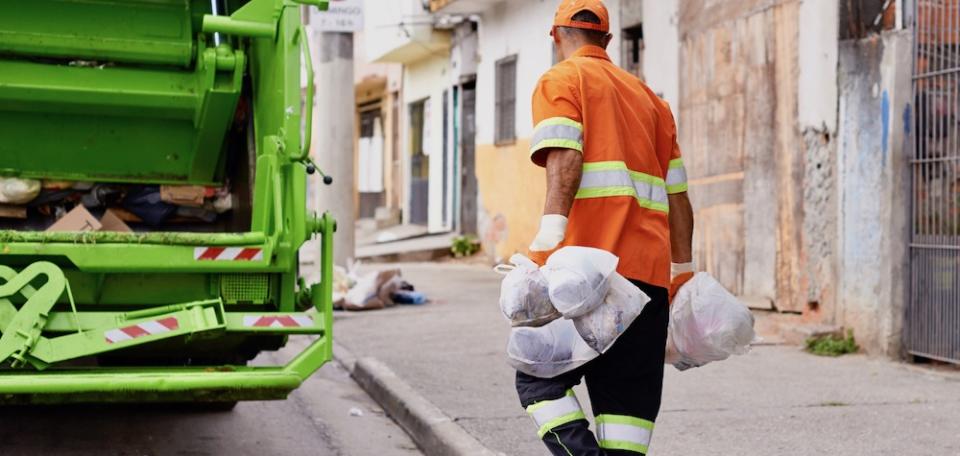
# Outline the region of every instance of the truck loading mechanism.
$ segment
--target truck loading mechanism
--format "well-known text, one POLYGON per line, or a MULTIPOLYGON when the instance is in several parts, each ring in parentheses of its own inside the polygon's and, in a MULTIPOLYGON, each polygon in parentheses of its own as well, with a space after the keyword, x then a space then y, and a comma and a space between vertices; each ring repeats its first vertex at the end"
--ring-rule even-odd
MULTIPOLYGON (((93 182, 127 186, 186 185, 244 187, 249 197, 240 200, 238 229, 213 232, 134 226, 134 232, 68 232, 36 230, 26 225, 0 225, 0 403, 122 402, 179 401, 226 403, 239 400, 283 399, 332 357, 333 218, 328 214, 310 214, 306 205, 307 174, 318 171, 309 156, 314 88, 307 38, 300 18, 303 4, 326 9, 327 0, 167 0, 38 0, 0 5, 0 139, 0 176, 42 180, 93 182), (311 337, 310 344, 284 366, 246 366, 259 352, 281 348, 291 336, 311 337), (313 235, 320 235, 320 282, 309 286, 299 272, 299 250, 313 235)), ((52 223, 30 206, 31 224, 52 223)))

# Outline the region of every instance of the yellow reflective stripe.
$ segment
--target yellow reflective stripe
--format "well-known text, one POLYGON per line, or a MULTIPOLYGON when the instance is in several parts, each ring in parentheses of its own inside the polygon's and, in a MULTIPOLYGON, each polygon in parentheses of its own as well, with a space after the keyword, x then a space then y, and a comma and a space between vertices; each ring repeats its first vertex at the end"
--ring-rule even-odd
POLYGON ((531 155, 543 149, 552 148, 564 148, 578 151, 582 153, 583 151, 583 143, 574 140, 560 139, 546 139, 539 142, 531 148, 531 155))
POLYGON ((554 118, 549 118, 542 121, 536 125, 535 130, 548 126, 567 126, 576 128, 582 131, 583 127, 582 123, 573 120, 568 118, 562 117, 552 117, 554 118))
POLYGON ((687 174, 682 158, 670 160, 668 172, 666 178, 667 190, 668 194, 674 194, 688 191, 687 174))
POLYGON ((578 191, 575 197, 577 199, 585 199, 609 197, 622 196, 630 196, 635 198, 640 206, 646 208, 667 213, 669 213, 669 204, 657 202, 644 198, 638 196, 635 187, 601 187, 599 188, 583 188, 578 191))
POLYGON ((584 413, 581 409, 581 411, 574 412, 551 420, 543 424, 538 431, 538 437, 542 439, 550 430, 567 423, 583 419, 584 421, 586 418, 584 413))
POLYGON ((631 196, 635 198, 640 206, 645 208, 669 213, 666 184, 661 178, 629 169, 624 161, 605 161, 603 162, 592 162, 584 164, 580 188, 576 196, 577 199, 597 198, 619 196, 631 196))
POLYGON ((592 171, 615 170, 621 170, 630 171, 625 162, 619 161, 606 161, 604 162, 595 162, 585 163, 583 166, 583 171, 586 172, 592 171))
POLYGON ((667 185, 667 194, 676 194, 686 192, 688 191, 688 183, 685 182, 681 184, 671 185, 667 185))
MULTIPOLYGON (((540 401, 525 408, 526 412, 531 414, 536 411, 541 409, 546 406, 560 400, 564 400, 562 398, 557 400, 550 400, 540 401)), ((565 394, 564 398, 569 397, 576 397, 575 393, 572 389, 568 389, 565 394)))
POLYGON ((530 151, 531 156, 541 150, 549 148, 563 148, 575 150, 583 152, 583 125, 571 119, 562 117, 556 117, 543 120, 535 127, 531 142, 533 145, 530 151))
POLYGON ((538 427, 538 436, 541 438, 552 429, 567 423, 581 419, 586 419, 578 401, 572 389, 566 391, 565 397, 554 400, 541 401, 531 405, 526 408, 527 413, 533 418, 538 427))
POLYGON ((648 446, 624 441, 619 441, 603 439, 600 439, 598 443, 601 448, 605 449, 630 451, 644 454, 648 454, 648 446))
POLYGON ((665 181, 658 177, 643 173, 635 171, 630 171, 631 178, 635 181, 648 183, 655 186, 664 187, 665 185, 665 181))
POLYGON ((629 172, 631 178, 635 181, 642 182, 661 187, 666 187, 664 179, 655 176, 640 172, 631 170, 627 167, 626 163, 621 161, 607 161, 603 162, 592 162, 583 164, 583 173, 594 171, 601 171, 620 170, 629 172))

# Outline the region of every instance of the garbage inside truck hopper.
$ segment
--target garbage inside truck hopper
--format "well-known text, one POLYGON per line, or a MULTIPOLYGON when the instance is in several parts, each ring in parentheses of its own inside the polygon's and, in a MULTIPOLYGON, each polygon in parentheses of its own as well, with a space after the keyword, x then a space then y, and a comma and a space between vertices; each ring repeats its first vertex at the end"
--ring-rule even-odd
POLYGON ((184 0, 126 1, 40 0, 0 4, 0 403, 195 401, 228 404, 238 400, 283 398, 332 356, 332 238, 336 223, 328 214, 309 213, 306 203, 307 174, 320 172, 309 158, 313 77, 301 15, 303 4, 326 8, 326 0, 184 0), (284 366, 248 367, 247 363, 262 351, 280 349, 291 336, 311 337, 311 344, 284 366), (298 272, 298 251, 313 235, 321 238, 321 282, 308 284, 298 272))

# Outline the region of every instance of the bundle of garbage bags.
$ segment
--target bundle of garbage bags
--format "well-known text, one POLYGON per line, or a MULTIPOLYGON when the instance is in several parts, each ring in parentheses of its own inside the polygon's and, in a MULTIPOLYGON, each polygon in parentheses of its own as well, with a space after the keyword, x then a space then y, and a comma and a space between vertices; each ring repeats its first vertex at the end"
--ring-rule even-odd
MULTIPOLYGON (((560 249, 551 256, 542 268, 521 254, 510 258, 511 265, 498 267, 498 271, 506 274, 501 286, 500 306, 503 313, 513 326, 507 347, 508 361, 517 370, 537 377, 548 378, 576 369, 605 352, 640 314, 650 298, 628 280, 616 272, 618 257, 603 250, 573 246, 560 249)), ((753 317, 749 310, 706 273, 699 273, 679 290, 671 308, 666 357, 668 362, 681 370, 728 358, 731 354, 744 354, 754 340, 753 317)))
POLYGON ((415 290, 414 286, 403 278, 400 269, 393 269, 369 271, 363 274, 359 273, 359 262, 351 262, 346 269, 335 265, 333 273, 333 308, 339 310, 358 311, 377 310, 392 307, 398 304, 411 305, 417 305, 427 303, 427 298, 423 293, 415 290))

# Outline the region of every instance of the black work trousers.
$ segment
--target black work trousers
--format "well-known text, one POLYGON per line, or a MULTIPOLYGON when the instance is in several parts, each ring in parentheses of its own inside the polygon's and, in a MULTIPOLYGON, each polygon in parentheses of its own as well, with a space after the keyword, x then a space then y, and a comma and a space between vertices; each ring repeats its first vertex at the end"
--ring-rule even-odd
POLYGON ((660 409, 664 369, 664 359, 669 311, 668 290, 641 282, 631 281, 652 299, 631 325, 606 352, 580 368, 553 378, 544 379, 517 372, 516 386, 521 402, 537 423, 541 437, 552 454, 566 456, 601 455, 629 455, 646 454, 654 423, 660 409), (577 402, 571 388, 585 380, 598 431, 596 436, 589 430, 588 423, 577 402))

